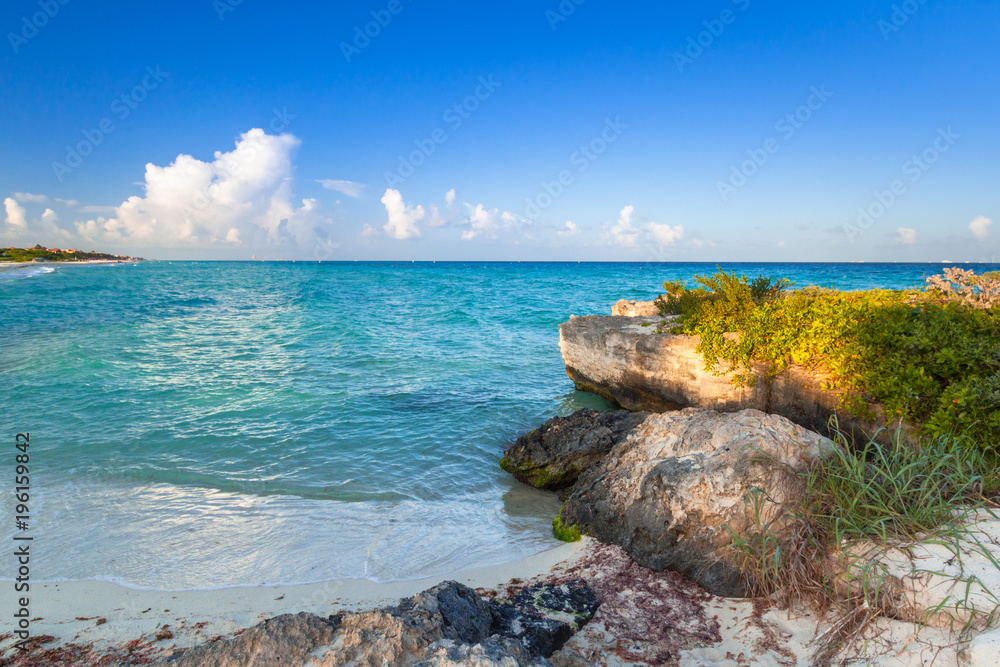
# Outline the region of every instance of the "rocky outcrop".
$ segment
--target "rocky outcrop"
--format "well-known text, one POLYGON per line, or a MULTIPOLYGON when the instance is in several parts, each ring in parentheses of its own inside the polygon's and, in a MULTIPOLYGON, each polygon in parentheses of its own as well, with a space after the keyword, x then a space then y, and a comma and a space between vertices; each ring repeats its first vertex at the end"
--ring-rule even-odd
POLYGON ((612 315, 626 317, 653 317, 659 315, 659 308, 654 301, 619 300, 612 308, 612 315))
MULTIPOLYGON (((660 412, 688 407, 704 407, 730 412, 751 408, 781 415, 812 430, 825 430, 830 417, 838 412, 841 394, 823 388, 829 378, 822 374, 795 366, 772 378, 767 378, 763 367, 758 369, 759 380, 751 388, 734 385, 730 373, 717 374, 706 369, 704 359, 698 350, 699 338, 665 332, 671 319, 659 317, 615 317, 589 316, 574 317, 560 326, 560 346, 568 374, 578 389, 603 396, 630 410, 660 412)), ((874 433, 884 422, 871 423, 840 413, 840 425, 844 430, 874 433)))
MULTIPOLYGON (((743 596, 746 592, 729 548, 733 534, 747 534, 753 523, 747 501, 757 489, 773 501, 765 506, 774 509, 796 492, 800 479, 794 474, 834 445, 825 438, 796 425, 782 417, 751 410, 728 414, 699 409, 687 409, 676 412, 650 415, 600 461, 580 476, 562 512, 562 521, 602 541, 621 546, 638 564, 657 570, 669 569, 682 573, 715 595, 743 596)), ((772 534, 780 537, 780 522, 771 527, 772 534)))
POLYGON ((274 617, 242 633, 194 648, 175 652, 170 658, 153 664, 162 667, 298 667, 307 665, 377 667, 476 665, 484 667, 543 667, 550 664, 547 659, 592 618, 599 604, 595 595, 584 582, 577 580, 548 585, 541 584, 528 588, 507 600, 486 600, 462 584, 448 581, 391 607, 372 612, 340 614, 325 618, 307 613, 274 617))
POLYGON ((568 416, 552 418, 539 428, 518 439, 516 443, 507 449, 499 466, 520 481, 540 489, 561 490, 573 485, 581 473, 597 462, 647 417, 648 413, 634 413, 624 410, 602 413, 588 408, 568 416))

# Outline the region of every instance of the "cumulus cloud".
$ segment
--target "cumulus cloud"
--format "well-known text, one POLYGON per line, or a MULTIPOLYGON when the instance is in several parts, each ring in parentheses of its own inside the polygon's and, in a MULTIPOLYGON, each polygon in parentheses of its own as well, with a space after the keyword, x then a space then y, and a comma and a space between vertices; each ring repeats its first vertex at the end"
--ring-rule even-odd
POLYGON ((450 190, 445 194, 445 199, 446 203, 449 208, 453 206, 456 200, 457 196, 456 190, 454 188, 450 190))
POLYGON ((7 224, 23 229, 27 228, 26 211, 14 198, 7 197, 4 201, 6 212, 6 220, 7 224))
POLYGON ((381 200, 385 206, 388 216, 388 221, 383 228, 385 232, 389 237, 400 240, 420 237, 421 233, 417 223, 426 216, 426 212, 422 206, 410 206, 406 205, 399 190, 389 188, 385 193, 381 200))
POLYGON ((983 216, 979 216, 969 223, 969 228, 972 233, 977 239, 984 240, 990 236, 989 229, 992 224, 992 220, 983 216))
POLYGON ((662 246, 673 245, 684 236, 684 229, 683 225, 672 226, 668 224, 660 224, 653 221, 639 227, 634 221, 634 206, 630 205, 623 208, 615 225, 609 228, 606 238, 610 243, 626 247, 636 247, 641 237, 647 243, 662 246))
POLYGON ((630 205, 623 208, 620 213, 618 221, 610 230, 610 234, 615 244, 625 246, 636 246, 639 234, 633 223, 634 206, 630 205))
POLYGON ((366 186, 363 184, 346 180, 321 179, 316 181, 326 189, 339 192, 353 198, 360 198, 363 194, 366 186))
POLYGON ((464 223, 465 229, 461 236, 461 240, 472 240, 478 236, 482 236, 491 239, 496 239, 500 230, 515 229, 521 220, 514 214, 506 211, 502 213, 497 209, 486 209, 481 203, 474 206, 467 203, 465 205, 469 214, 464 223))
POLYGON ((90 238, 103 237, 110 240, 131 241, 161 247, 229 245, 247 242, 283 244, 315 241, 319 225, 325 221, 316 214, 316 199, 304 199, 300 205, 293 203, 291 195, 292 154, 301 142, 291 134, 269 135, 260 129, 252 129, 241 136, 229 153, 217 151, 212 162, 204 162, 188 155, 179 155, 168 167, 146 164, 145 197, 133 196, 115 208, 113 216, 75 223, 79 233, 90 238))
POLYGON ((669 224, 659 224, 651 221, 646 227, 650 238, 653 242, 662 246, 672 245, 684 236, 684 230, 683 225, 670 226, 669 224))
POLYGON ((916 231, 911 228, 900 227, 896 231, 896 236, 894 242, 897 244, 908 245, 912 245, 916 243, 916 231))
POLYGON ((430 207, 430 216, 428 221, 429 227, 442 227, 448 224, 448 219, 442 215, 439 209, 435 204, 430 207))
POLYGON ((575 223, 571 221, 567 221, 564 226, 557 232, 561 236, 573 236, 579 234, 580 231, 578 227, 575 223))

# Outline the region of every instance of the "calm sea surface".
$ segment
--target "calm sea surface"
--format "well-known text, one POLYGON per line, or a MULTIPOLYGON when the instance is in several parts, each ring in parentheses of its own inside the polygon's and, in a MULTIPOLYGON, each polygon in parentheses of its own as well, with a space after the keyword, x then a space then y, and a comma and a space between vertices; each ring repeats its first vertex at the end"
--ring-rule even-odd
MULTIPOLYGON (((653 298, 661 282, 714 270, 713 264, 528 264, 210 263, 148 262, 137 265, 0 268, 2 442, 22 431, 31 432, 33 579, 109 579, 142 587, 178 589, 320 581, 339 578, 406 579, 511 560, 553 547, 549 523, 560 505, 553 497, 518 486, 496 466, 506 444, 556 413, 607 405, 602 399, 575 391, 566 376, 558 348, 558 325, 573 314, 607 314, 618 298, 653 298)), ((848 289, 916 287, 941 265, 802 264, 760 265, 726 265, 746 274, 784 275, 796 282, 848 289)), ((12 494, 3 493, 3 517, 13 516, 12 494)), ((0 577, 13 577, 12 559, 1 560, 0 577)), ((1 538, 14 534, 5 520, 1 538)))

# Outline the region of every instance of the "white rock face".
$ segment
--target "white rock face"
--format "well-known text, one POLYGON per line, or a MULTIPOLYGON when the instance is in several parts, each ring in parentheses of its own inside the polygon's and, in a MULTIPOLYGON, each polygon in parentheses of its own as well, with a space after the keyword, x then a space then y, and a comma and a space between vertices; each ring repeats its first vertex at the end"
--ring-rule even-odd
MULTIPOLYGON (((706 370, 704 359, 698 349, 698 337, 656 332, 662 329, 661 323, 674 321, 669 317, 619 317, 587 316, 575 317, 560 325, 560 347, 568 374, 578 389, 603 396, 630 410, 660 412, 687 407, 703 407, 728 412, 750 408, 781 415, 802 426, 822 432, 831 416, 838 413, 840 393, 823 389, 828 377, 804 368, 792 367, 773 378, 767 378, 763 367, 758 369, 759 380, 751 388, 733 385, 732 374, 706 370)), ((886 424, 861 421, 839 413, 840 425, 846 430, 858 429, 872 434, 886 424)))
POLYGON ((654 317, 659 315, 659 310, 654 301, 619 300, 612 308, 612 315, 624 317, 654 317))

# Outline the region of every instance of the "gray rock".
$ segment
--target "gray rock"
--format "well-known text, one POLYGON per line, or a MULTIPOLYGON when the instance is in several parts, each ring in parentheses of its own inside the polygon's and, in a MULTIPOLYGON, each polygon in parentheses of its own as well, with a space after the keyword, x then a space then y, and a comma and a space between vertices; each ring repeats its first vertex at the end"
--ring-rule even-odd
POLYGON ((541 427, 518 439, 516 443, 506 450, 501 467, 522 482, 541 489, 559 490, 572 486, 581 473, 600 460, 613 446, 622 441, 647 415, 643 413, 637 414, 623 410, 601 413, 591 409, 584 409, 565 417, 556 417, 549 420, 541 427))
MULTIPOLYGON (((639 564, 655 570, 669 569, 682 573, 716 595, 741 597, 746 593, 729 549, 733 532, 745 535, 754 528, 746 500, 758 489, 775 502, 766 506, 767 513, 799 491, 802 482, 795 474, 834 443, 779 416, 752 410, 724 414, 711 410, 687 409, 677 412, 650 415, 600 461, 580 477, 562 513, 563 524, 575 526, 604 542, 620 545, 639 564)), ((773 528, 777 535, 783 527, 778 522, 773 528)))
POLYGON ((546 658, 593 616, 596 597, 583 581, 549 589, 534 587, 513 601, 486 601, 467 586, 454 582, 446 582, 382 610, 325 617, 306 613, 278 616, 261 623, 245 632, 189 649, 176 650, 170 657, 152 664, 158 667, 262 667, 349 666, 382 667, 471 665, 485 667, 549 667, 546 658), (501 621, 515 618, 522 624, 501 621), (543 626, 550 636, 542 634, 543 626))

